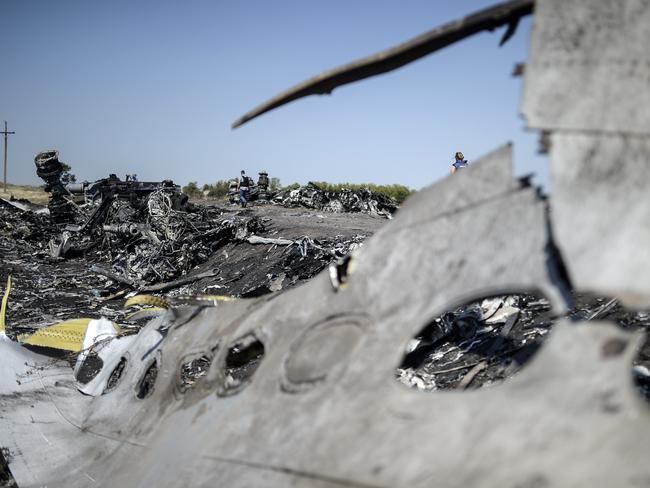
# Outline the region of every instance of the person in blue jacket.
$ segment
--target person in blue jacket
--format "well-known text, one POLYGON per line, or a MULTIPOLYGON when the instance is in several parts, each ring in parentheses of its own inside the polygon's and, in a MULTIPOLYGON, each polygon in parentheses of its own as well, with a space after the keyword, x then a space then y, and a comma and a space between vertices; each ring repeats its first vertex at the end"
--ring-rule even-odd
POLYGON ((464 156, 462 152, 459 151, 455 153, 455 160, 452 164, 450 169, 450 173, 453 174, 459 169, 468 167, 469 164, 467 160, 464 159, 464 156))

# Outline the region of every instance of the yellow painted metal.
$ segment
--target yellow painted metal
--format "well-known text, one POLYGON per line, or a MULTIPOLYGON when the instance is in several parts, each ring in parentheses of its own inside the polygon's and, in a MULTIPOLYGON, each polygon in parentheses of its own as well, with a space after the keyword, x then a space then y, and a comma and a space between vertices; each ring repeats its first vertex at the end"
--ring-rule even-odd
POLYGON ((31 335, 25 334, 18 337, 19 341, 25 344, 77 352, 81 350, 84 338, 89 322, 94 319, 88 318, 77 318, 72 319, 40 329, 31 335))
POLYGON ((217 302, 225 302, 237 300, 235 297, 223 295, 209 295, 187 296, 174 298, 169 301, 161 297, 150 295, 136 295, 126 300, 124 307, 125 309, 136 305, 149 306, 151 308, 145 308, 137 311, 126 317, 128 320, 132 320, 160 315, 165 310, 170 308, 175 305, 216 305, 217 302))
POLYGON ((127 299, 125 303, 124 308, 128 308, 134 305, 149 305, 163 308, 167 309, 170 308, 170 304, 163 298, 155 296, 149 295, 137 295, 127 299))
POLYGON ((145 318, 151 318, 156 317, 163 314, 168 309, 161 307, 148 307, 134 312, 129 314, 124 318, 127 320, 137 320, 145 318))
POLYGON ((6 328, 6 312, 8 300, 11 289, 12 284, 12 280, 11 275, 8 275, 5 291, 2 300, 0 308, 0 332, 4 332, 6 328))

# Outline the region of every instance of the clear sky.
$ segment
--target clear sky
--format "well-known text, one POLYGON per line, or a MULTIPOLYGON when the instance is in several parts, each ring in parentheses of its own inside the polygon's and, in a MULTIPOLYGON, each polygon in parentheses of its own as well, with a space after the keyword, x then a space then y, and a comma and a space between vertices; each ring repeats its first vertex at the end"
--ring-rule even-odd
POLYGON ((480 34, 390 73, 336 89, 332 95, 302 99, 267 114, 233 131, 229 125, 247 110, 308 77, 399 43, 445 22, 490 5, 493 1, 433 0, 232 1, 70 1, 4 0, 0 8, 0 29, 3 52, 0 62, 0 121, 7 120, 15 132, 9 143, 9 182, 38 183, 32 158, 38 151, 55 147, 81 181, 134 172, 144 181, 169 177, 182 184, 195 180, 201 184, 237 176, 241 168, 252 174, 264 169, 285 183, 310 181, 400 183, 417 189, 446 175, 455 151, 462 150, 470 161, 508 141, 515 143, 515 170, 517 174, 537 173, 539 183, 548 184, 546 159, 536 155, 537 134, 524 131, 524 122, 518 113, 523 79, 510 77, 514 63, 526 60, 531 20, 525 18, 515 36, 502 48, 497 47, 502 31, 480 34))

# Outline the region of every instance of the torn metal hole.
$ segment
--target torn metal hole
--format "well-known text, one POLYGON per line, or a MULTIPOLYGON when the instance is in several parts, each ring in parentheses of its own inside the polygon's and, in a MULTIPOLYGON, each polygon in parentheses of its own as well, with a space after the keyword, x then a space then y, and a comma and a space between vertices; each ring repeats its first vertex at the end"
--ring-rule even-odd
POLYGON ((477 388, 498 383, 518 372, 533 356, 554 324, 549 301, 540 295, 519 294, 485 298, 471 302, 444 313, 430 322, 410 341, 404 358, 396 373, 397 380, 412 388, 427 391, 453 389, 477 388))
POLYGON ((108 392, 112 390, 116 387, 119 382, 126 367, 127 361, 125 357, 122 357, 116 366, 113 370, 108 378, 106 387, 104 390, 103 394, 108 392))
POLYGON ((335 291, 346 287, 348 282, 349 276, 353 271, 353 267, 352 264, 355 257, 351 254, 350 254, 330 264, 328 270, 331 284, 335 291))
POLYGON ((96 352, 92 351, 87 354, 87 355, 76 373, 75 378, 80 384, 86 384, 96 377, 103 368, 103 361, 96 352))
MULTIPOLYGON (((518 372, 539 348, 555 322, 549 301, 539 295, 519 294, 478 300, 454 309, 436 318, 423 328, 409 344, 407 352, 396 374, 397 380, 410 387, 427 391, 487 386, 498 383, 518 372), (507 315, 505 306, 519 309, 516 320, 510 327, 508 321, 490 324, 503 314, 507 315), (492 319, 485 317, 492 312, 492 319)), ((570 295, 572 306, 565 317, 577 322, 604 320, 613 322, 625 330, 646 332, 646 338, 633 361, 632 373, 634 382, 644 400, 650 400, 650 310, 630 310, 621 305, 618 299, 574 292, 570 295)), ((625 353, 629 345, 626 340, 612 339, 603 344, 600 352, 603 360, 611 360, 625 353)))
POLYGON ((179 390, 183 393, 194 387, 197 381, 202 377, 206 375, 212 362, 212 357, 205 355, 199 357, 183 363, 180 369, 180 379, 179 390))
POLYGON ((264 344, 253 334, 249 334, 235 341, 229 348, 224 363, 224 383, 223 394, 239 392, 249 382, 263 359, 265 352, 264 344))
POLYGON ((137 394, 137 398, 143 399, 149 396, 153 391, 158 372, 158 362, 154 361, 147 369, 144 375, 138 385, 137 394))

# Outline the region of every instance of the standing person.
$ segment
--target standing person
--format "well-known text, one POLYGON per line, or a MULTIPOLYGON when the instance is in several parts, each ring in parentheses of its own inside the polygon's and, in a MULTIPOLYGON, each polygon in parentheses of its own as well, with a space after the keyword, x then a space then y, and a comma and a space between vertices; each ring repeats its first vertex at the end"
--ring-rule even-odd
POLYGON ((464 156, 462 152, 459 151, 455 153, 455 160, 452 164, 450 169, 450 173, 453 174, 459 169, 468 167, 468 161, 464 159, 464 156))
POLYGON ((241 175, 239 183, 239 193, 240 203, 242 207, 246 207, 247 203, 247 199, 249 188, 250 182, 250 178, 246 175, 244 170, 241 170, 241 175))

